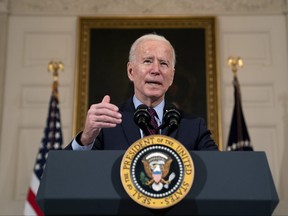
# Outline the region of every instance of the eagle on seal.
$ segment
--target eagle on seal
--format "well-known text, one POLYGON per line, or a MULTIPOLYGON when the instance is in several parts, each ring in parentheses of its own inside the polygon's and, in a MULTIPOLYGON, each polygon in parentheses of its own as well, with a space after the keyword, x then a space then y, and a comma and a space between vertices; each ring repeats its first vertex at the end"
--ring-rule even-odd
POLYGON ((146 182, 147 187, 152 185, 152 188, 156 191, 160 191, 163 187, 163 183, 165 184, 169 184, 170 182, 169 180, 165 180, 170 170, 170 167, 173 160, 171 158, 164 154, 160 152, 156 152, 148 155, 142 161, 146 175, 151 179, 146 182))

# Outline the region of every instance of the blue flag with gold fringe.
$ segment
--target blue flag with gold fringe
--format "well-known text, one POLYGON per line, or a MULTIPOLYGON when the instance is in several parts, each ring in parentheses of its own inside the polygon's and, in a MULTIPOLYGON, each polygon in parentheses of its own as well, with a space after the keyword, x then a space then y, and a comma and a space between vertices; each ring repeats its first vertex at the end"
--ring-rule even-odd
POLYGON ((237 76, 234 76, 233 84, 234 88, 234 107, 230 129, 227 146, 227 151, 253 151, 253 148, 251 144, 250 138, 246 124, 242 108, 240 89, 240 86, 238 81, 237 76))

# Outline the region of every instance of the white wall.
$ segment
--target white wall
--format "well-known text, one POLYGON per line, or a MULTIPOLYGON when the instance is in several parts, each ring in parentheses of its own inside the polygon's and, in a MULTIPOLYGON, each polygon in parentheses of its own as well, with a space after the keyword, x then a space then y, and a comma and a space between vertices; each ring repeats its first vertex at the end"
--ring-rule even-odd
POLYGON ((46 120, 49 98, 51 91, 52 75, 47 72, 47 64, 52 59, 60 59, 65 65, 65 71, 59 75, 60 83, 60 102, 65 145, 72 139, 74 83, 76 69, 77 49, 77 16, 86 14, 91 15, 147 15, 216 15, 218 22, 218 61, 220 78, 223 137, 223 143, 226 143, 231 119, 233 104, 232 72, 226 65, 226 61, 229 55, 239 55, 244 59, 245 67, 238 72, 238 76, 241 86, 243 107, 250 134, 255 150, 266 152, 277 189, 281 201, 274 215, 288 215, 288 175, 285 167, 288 163, 287 156, 288 150, 286 146, 288 117, 287 110, 288 91, 286 83, 288 74, 287 65, 287 51, 286 18, 283 12, 287 6, 281 1, 235 1, 231 5, 225 1, 178 1, 166 1, 156 0, 152 2, 142 1, 98 1, 94 2, 86 1, 67 1, 63 0, 55 1, 22 1, 12 0, 10 1, 0 1, 0 22, 1 26, 0 37, 0 56, 4 62, 0 69, 0 79, 4 83, 3 92, 4 96, 0 101, 3 105, 2 120, 0 136, 0 215, 22 215, 27 189, 30 183, 32 169, 42 136, 46 120), (8 30, 2 29, 7 24, 8 30), (7 52, 3 44, 7 45, 7 52), (10 14, 6 13, 9 7, 10 14))
POLYGON ((53 75, 47 71, 48 62, 53 59, 60 60, 63 62, 65 67, 64 72, 59 74, 59 79, 60 83, 59 87, 61 114, 62 125, 65 145, 71 140, 73 117, 73 104, 76 45, 76 17, 40 17, 36 19, 32 17, 11 16, 9 19, 7 63, 5 82, 5 93, 4 102, 1 144, 1 164, 0 187, 1 193, 6 195, 1 197, 0 215, 7 214, 17 215, 22 213, 23 203, 26 197, 27 191, 36 157, 42 139, 48 111, 48 105, 52 88, 53 75))
POLYGON ((234 92, 232 84, 233 75, 227 66, 226 61, 228 56, 240 55, 244 60, 244 68, 238 70, 238 76, 241 87, 242 101, 246 122, 248 124, 250 136, 255 151, 265 151, 268 159, 271 170, 281 200, 277 213, 287 212, 287 204, 288 188, 286 182, 288 176, 286 171, 288 150, 286 146, 287 134, 287 94, 288 90, 287 85, 288 76, 287 65, 287 44, 285 17, 281 15, 263 16, 219 16, 219 29, 220 55, 222 59, 220 63, 222 98, 223 128, 224 142, 227 140, 234 101, 233 94, 234 92))

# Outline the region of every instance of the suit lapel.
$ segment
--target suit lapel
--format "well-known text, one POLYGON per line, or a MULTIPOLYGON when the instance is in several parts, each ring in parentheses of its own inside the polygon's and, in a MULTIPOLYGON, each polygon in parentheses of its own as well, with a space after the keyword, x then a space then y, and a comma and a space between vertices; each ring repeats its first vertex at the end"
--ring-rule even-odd
POLYGON ((125 137, 126 137, 127 141, 127 143, 129 146, 136 141, 141 138, 140 130, 135 123, 133 117, 134 114, 133 113, 123 112, 122 115, 123 115, 122 118, 123 122, 122 125, 125 137))
MULTIPOLYGON (((178 129, 176 129, 176 130, 172 132, 169 136, 170 137, 175 138, 175 140, 178 133, 178 129)), ((163 129, 161 134, 166 135, 167 133, 167 127, 163 129)))
POLYGON ((141 138, 140 130, 134 121, 134 114, 135 110, 134 105, 132 101, 132 98, 130 98, 125 105, 121 108, 120 109, 122 113, 122 126, 124 134, 127 140, 127 145, 129 146, 136 141, 141 138))

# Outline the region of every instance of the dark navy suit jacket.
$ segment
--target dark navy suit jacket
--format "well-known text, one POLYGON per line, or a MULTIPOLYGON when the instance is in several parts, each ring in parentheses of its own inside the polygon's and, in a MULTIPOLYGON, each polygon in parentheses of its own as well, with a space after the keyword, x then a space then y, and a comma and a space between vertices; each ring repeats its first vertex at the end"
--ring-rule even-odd
MULTIPOLYGON (((94 142, 92 150, 125 150, 132 144, 136 141, 141 138, 141 134, 139 128, 134 121, 133 117, 134 117, 135 108, 131 97, 126 103, 119 108, 120 112, 122 115, 122 123, 113 128, 103 128, 98 136, 94 142)), ((203 118, 190 116, 181 112, 182 118, 179 127, 173 132, 169 136, 174 138, 184 145, 188 150, 218 150, 218 146, 211 137, 211 133, 208 129, 203 118)), ((72 149, 71 143, 64 149, 72 149)), ((166 129, 162 130, 162 134, 166 135, 166 129)))

